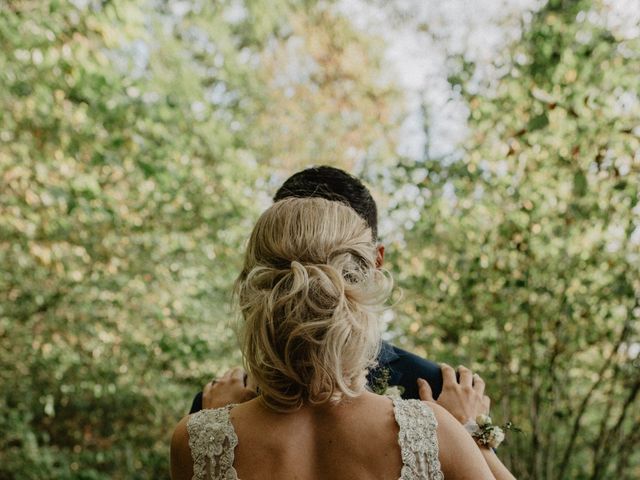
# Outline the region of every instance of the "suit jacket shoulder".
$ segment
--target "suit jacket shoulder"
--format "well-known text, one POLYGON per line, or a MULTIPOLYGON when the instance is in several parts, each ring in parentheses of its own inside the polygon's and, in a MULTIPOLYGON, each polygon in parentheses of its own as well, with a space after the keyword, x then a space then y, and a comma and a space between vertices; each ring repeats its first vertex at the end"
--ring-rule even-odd
POLYGON ((380 353, 378 357, 378 367, 369 373, 369 381, 370 385, 375 385, 379 378, 383 375, 386 369, 389 375, 388 385, 391 386, 397 385, 403 387, 404 391, 402 396, 406 399, 419 399, 417 380, 419 378, 424 378, 430 384, 434 397, 437 398, 442 389, 442 376, 440 368, 438 364, 432 361, 425 359, 407 351, 392 345, 387 342, 383 342, 380 353))

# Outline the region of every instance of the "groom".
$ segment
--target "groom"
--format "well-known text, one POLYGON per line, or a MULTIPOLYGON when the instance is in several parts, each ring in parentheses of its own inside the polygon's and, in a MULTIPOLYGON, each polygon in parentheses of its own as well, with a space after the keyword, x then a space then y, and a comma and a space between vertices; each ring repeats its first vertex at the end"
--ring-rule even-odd
MULTIPOLYGON (((326 166, 307 168, 295 174, 286 180, 274 196, 274 202, 290 197, 319 197, 329 200, 340 201, 349 205, 365 220, 372 231, 374 237, 377 241, 377 209, 376 204, 370 192, 360 180, 337 168, 326 166)), ((442 389, 442 373, 439 365, 396 347, 383 341, 378 358, 378 367, 368 374, 368 383, 374 391, 384 390, 386 386, 402 386, 402 397, 419 399, 417 378, 426 379, 432 390, 434 399, 437 399, 442 389)), ((202 409, 202 391, 194 397, 190 413, 196 412, 202 409)), ((384 245, 378 244, 377 266, 381 267, 384 257, 384 245)))

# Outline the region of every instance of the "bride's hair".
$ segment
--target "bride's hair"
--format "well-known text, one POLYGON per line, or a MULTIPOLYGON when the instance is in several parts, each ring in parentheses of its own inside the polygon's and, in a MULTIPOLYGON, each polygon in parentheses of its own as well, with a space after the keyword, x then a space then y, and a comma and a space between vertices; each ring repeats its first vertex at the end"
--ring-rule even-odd
POLYGON ((372 237, 372 231, 357 213, 344 204, 319 198, 288 198, 277 202, 262 214, 254 228, 249 241, 242 272, 236 282, 236 293, 243 319, 240 331, 240 339, 246 368, 255 379, 261 394, 260 398, 268 407, 280 411, 295 410, 304 403, 320 404, 358 395, 364 391, 367 369, 373 367, 380 345, 380 327, 377 315, 391 291, 392 281, 386 271, 376 268, 377 249, 372 237))

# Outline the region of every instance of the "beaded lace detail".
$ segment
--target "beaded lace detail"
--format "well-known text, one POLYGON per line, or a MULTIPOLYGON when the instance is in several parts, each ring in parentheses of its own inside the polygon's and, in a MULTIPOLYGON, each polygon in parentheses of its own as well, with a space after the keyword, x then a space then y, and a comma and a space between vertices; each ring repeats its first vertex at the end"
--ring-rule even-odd
POLYGON ((397 399, 393 400, 395 417, 399 427, 398 443, 400 444, 403 465, 400 480, 444 480, 439 460, 439 454, 436 431, 437 427, 437 421, 430 407, 420 400, 405 400, 397 399))
POLYGON ((186 426, 189 436, 189 444, 193 461, 193 475, 192 480, 238 480, 237 473, 233 466, 234 456, 234 450, 238 443, 238 439, 229 417, 229 413, 234 404, 222 408, 202 410, 190 416, 186 426))
MULTIPOLYGON (((190 416, 187 425, 189 441, 193 462, 193 480, 238 480, 237 473, 233 465, 235 448, 238 444, 238 439, 230 420, 229 413, 234 404, 223 408, 210 410, 203 410, 190 416)), ((401 452, 403 465, 400 480, 443 480, 438 454, 438 446, 436 432, 437 422, 431 408, 419 400, 411 400, 393 399, 394 414, 399 428, 398 442, 401 452)))

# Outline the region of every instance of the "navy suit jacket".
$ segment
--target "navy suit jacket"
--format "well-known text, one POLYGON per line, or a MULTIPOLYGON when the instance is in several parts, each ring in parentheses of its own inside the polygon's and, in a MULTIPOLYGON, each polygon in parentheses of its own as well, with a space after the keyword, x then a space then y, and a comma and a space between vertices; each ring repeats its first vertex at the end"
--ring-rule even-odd
MULTIPOLYGON (((424 378, 430 385, 434 398, 436 400, 442 389, 443 378, 438 364, 425 359, 383 341, 378 358, 378 366, 369 373, 368 378, 369 385, 375 385, 377 379, 383 375, 385 370, 389 371, 388 386, 400 386, 404 389, 402 397, 406 399, 419 399, 417 378, 424 378)), ((198 392, 194 399, 189 413, 194 413, 202 409, 202 392, 198 392)))

